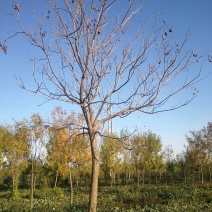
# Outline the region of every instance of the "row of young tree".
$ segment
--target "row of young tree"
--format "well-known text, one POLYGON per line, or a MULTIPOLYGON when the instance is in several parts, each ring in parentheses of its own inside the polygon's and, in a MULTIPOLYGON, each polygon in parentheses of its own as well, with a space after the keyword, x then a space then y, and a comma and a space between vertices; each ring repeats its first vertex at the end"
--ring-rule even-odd
MULTIPOLYGON (((69 115, 59 107, 52 112, 51 120, 44 121, 38 114, 34 114, 30 120, 25 120, 18 122, 11 126, 1 126, 0 129, 0 183, 2 188, 8 189, 12 189, 14 197, 19 195, 19 188, 31 188, 31 208, 33 205, 33 193, 36 188, 47 187, 68 186, 70 190, 71 205, 73 202, 73 186, 86 186, 90 183, 91 167, 91 153, 89 143, 89 139, 86 134, 79 132, 75 129, 71 129, 66 123, 83 121, 82 117, 73 113, 69 115), (47 125, 46 123, 52 123, 47 125)), ((122 130, 119 135, 106 133, 99 143, 100 157, 100 179, 99 183, 103 185, 127 184, 166 183, 194 183, 198 182, 211 181, 212 177, 212 123, 208 123, 208 125, 199 131, 191 131, 187 137, 188 144, 183 152, 175 157, 171 146, 167 146, 163 148, 161 137, 151 132, 129 134, 128 130, 122 130)))

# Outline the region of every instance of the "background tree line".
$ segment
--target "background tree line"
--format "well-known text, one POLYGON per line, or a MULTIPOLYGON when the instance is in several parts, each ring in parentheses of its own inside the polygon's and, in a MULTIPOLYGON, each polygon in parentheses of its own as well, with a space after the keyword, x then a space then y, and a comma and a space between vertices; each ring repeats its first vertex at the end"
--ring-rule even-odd
MULTIPOLYGON (((75 122, 83 122, 82 115, 73 113, 69 116, 62 108, 58 107, 52 113, 52 117, 48 120, 43 120, 38 114, 34 114, 30 120, 25 120, 16 122, 12 125, 0 125, 0 185, 2 189, 10 189, 16 198, 19 194, 19 188, 26 188, 31 189, 31 198, 32 202, 34 189, 52 187, 56 190, 58 186, 70 188, 70 201, 73 201, 73 193, 74 187, 83 186, 89 186, 91 174, 91 154, 88 137, 75 129, 67 127, 66 123, 75 122)), ((106 132, 101 142, 99 146, 100 156, 100 185, 109 185, 113 186, 117 185, 142 184, 162 184, 193 183, 211 181, 212 177, 212 122, 199 131, 192 131, 186 137, 187 141, 187 145, 182 153, 175 155, 172 146, 163 147, 162 140, 160 136, 150 131, 146 132, 138 132, 130 136, 128 130, 122 130, 119 135, 106 132), (130 143, 130 149, 124 146, 124 141, 119 141, 118 137, 126 138, 127 142, 130 143)))

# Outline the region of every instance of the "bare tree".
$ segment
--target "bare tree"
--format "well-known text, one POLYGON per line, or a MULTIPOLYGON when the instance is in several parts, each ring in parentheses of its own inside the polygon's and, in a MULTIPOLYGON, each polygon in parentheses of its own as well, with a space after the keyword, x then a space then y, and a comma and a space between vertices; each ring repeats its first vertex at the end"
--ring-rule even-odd
MULTIPOLYGON (((188 104, 196 95, 197 91, 193 86, 199 76, 201 69, 196 73, 189 71, 193 64, 201 59, 194 52, 185 50, 185 46, 190 34, 188 30, 183 41, 178 44, 173 41, 173 30, 158 14, 150 27, 148 22, 140 22, 142 2, 137 0, 133 0, 122 3, 128 6, 119 11, 120 1, 114 0, 85 1, 81 0, 67 1, 69 0, 57 1, 46 0, 47 5, 41 15, 35 12, 32 17, 32 23, 28 28, 21 23, 20 15, 24 6, 13 3, 13 15, 21 30, 8 38, 11 38, 19 34, 25 36, 29 43, 40 50, 40 57, 33 59, 34 63, 32 75, 37 89, 31 88, 25 85, 21 78, 19 78, 19 85, 22 89, 41 94, 48 98, 77 105, 82 111, 86 124, 83 126, 75 125, 89 135, 92 155, 92 173, 89 211, 96 211, 99 168, 99 152, 97 144, 97 135, 101 133, 101 129, 105 122, 117 117, 123 118, 136 111, 151 114, 165 111, 174 110, 188 104), (107 111, 112 107, 112 112, 107 111)), ((4 52, 7 47, 6 43, 2 42, 1 47, 4 52)))

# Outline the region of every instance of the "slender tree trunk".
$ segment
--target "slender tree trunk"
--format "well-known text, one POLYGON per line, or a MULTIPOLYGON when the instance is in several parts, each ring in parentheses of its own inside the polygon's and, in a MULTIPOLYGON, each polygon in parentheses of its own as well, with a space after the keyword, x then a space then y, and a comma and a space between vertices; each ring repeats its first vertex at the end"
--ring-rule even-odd
POLYGON ((130 173, 130 169, 128 168, 126 168, 126 174, 125 172, 126 180, 126 184, 130 184, 129 183, 131 177, 130 173))
POLYGON ((57 170, 55 178, 54 189, 55 190, 57 186, 58 177, 59 173, 59 171, 57 170))
POLYGON ((111 185, 111 188, 115 183, 115 173, 114 169, 110 169, 111 185))
POLYGON ((15 188, 15 176, 12 172, 12 189, 14 192, 15 188))
POLYGON ((77 188, 79 183, 80 185, 81 183, 81 177, 80 166, 78 164, 77 169, 77 176, 78 174, 77 181, 77 188))
POLYGON ((143 169, 142 174, 142 182, 144 186, 145 183, 145 173, 143 169))
POLYGON ((33 193, 35 191, 36 187, 36 175, 34 175, 33 186, 33 193))
POLYGON ((97 202, 98 185, 99 167, 99 152, 97 144, 96 136, 95 135, 91 135, 93 136, 90 136, 92 158, 92 166, 91 183, 90 193, 89 206, 89 212, 96 212, 97 202))
POLYGON ((128 177, 128 181, 130 184, 131 176, 130 171, 129 169, 128 177))
POLYGON ((212 177, 211 172, 211 167, 209 165, 209 178, 211 183, 211 178, 212 180, 211 175, 212 177))
POLYGON ((204 181, 204 176, 203 171, 203 167, 201 166, 200 170, 201 168, 201 182, 203 185, 204 181))
POLYGON ((137 171, 137 186, 139 186, 140 180, 140 175, 138 167, 136 173, 137 171))
POLYGON ((41 187, 41 183, 42 175, 42 171, 40 171, 39 174, 39 180, 38 185, 40 189, 41 187))
POLYGON ((111 188, 113 185, 113 171, 114 170, 110 169, 110 173, 111 183, 111 188))
POLYGON ((33 201, 34 195, 33 197, 34 191, 34 168, 33 159, 31 162, 31 190, 30 205, 30 211, 32 211, 33 207, 33 201))
POLYGON ((77 175, 76 182, 76 186, 78 189, 79 184, 79 180, 77 175))
POLYGON ((187 182, 186 172, 184 170, 184 183, 188 183, 187 182))
POLYGON ((72 176, 70 165, 68 165, 69 176, 70 190, 70 204, 72 207, 73 203, 73 189, 72 176))
POLYGON ((78 187, 80 179, 79 174, 79 169, 77 165, 77 169, 76 182, 76 187, 78 187))

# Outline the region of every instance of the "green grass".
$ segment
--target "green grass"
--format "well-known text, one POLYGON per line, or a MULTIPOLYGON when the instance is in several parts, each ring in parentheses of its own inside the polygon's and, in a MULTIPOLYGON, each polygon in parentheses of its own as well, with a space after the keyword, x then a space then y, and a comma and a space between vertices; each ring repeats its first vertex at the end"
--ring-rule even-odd
MULTIPOLYGON (((212 184, 205 185, 198 185, 194 186, 184 185, 163 185, 127 186, 99 187, 98 202, 98 211, 115 211, 124 212, 145 211, 149 212, 164 211, 176 212, 181 211, 211 211, 212 205, 212 184)), ((74 192, 74 204, 70 209, 69 202, 69 193, 67 189, 62 189, 58 188, 55 192, 53 189, 40 189, 35 191, 34 198, 34 206, 33 211, 40 212, 60 211, 69 212, 67 211, 80 212, 87 211, 88 198, 89 192, 89 188, 77 188, 74 192)), ((30 200, 29 202, 30 190, 20 190, 20 198, 13 198, 10 191, 4 191, 0 192, 0 211, 17 212, 24 212, 29 211, 30 200)))

